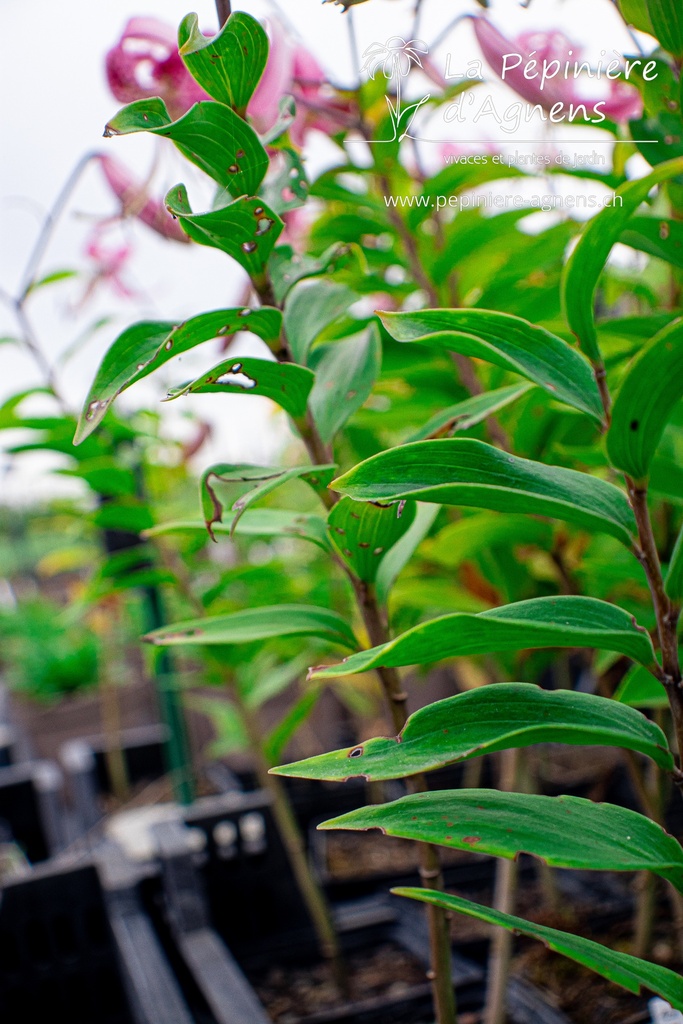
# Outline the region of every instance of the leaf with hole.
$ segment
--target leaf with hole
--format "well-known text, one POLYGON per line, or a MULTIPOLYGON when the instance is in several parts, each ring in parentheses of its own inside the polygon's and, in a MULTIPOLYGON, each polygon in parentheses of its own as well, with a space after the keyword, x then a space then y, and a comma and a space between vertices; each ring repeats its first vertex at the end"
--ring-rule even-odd
POLYGON ((380 318, 390 335, 400 342, 425 342, 452 350, 464 355, 485 360, 523 376, 548 392, 555 398, 600 420, 603 414, 599 391, 590 365, 582 355, 556 335, 519 317, 503 313, 477 309, 430 309, 415 312, 380 313, 380 318))
POLYGON ((654 187, 683 173, 683 157, 661 164, 647 176, 620 187, 616 194, 621 201, 604 208, 587 225, 566 265, 562 285, 565 315, 570 328, 577 338, 582 349, 591 360, 598 363, 602 360, 598 345, 594 311, 594 298, 598 283, 613 246, 618 241, 629 220, 654 187))
POLYGON ((267 307, 255 310, 239 307, 205 313, 178 324, 166 322, 141 322, 126 329, 112 344, 101 363, 85 402, 74 440, 79 445, 100 423, 113 400, 126 389, 178 355, 214 338, 227 336, 241 330, 248 330, 273 346, 278 344, 282 318, 279 310, 267 307))
POLYGON ((282 220, 259 198, 243 197, 228 205, 202 214, 194 214, 189 205, 185 185, 177 185, 168 192, 165 202, 169 212, 179 219, 186 233, 197 243, 221 250, 236 260, 251 277, 259 279, 284 226, 282 220))
POLYGON ((411 498, 450 505, 475 507, 510 513, 518 512, 542 515, 572 523, 589 530, 610 534, 630 547, 636 532, 635 520, 625 493, 614 485, 581 472, 522 459, 474 439, 437 439, 408 444, 380 453, 361 463, 333 482, 334 489, 360 501, 390 501, 411 498))
POLYGON ((362 830, 379 828, 384 834, 513 860, 521 853, 533 855, 552 867, 586 870, 628 871, 649 870, 671 882, 679 891, 683 891, 683 848, 655 822, 630 809, 571 796, 552 797, 482 789, 417 793, 389 803, 361 808, 322 823, 318 828, 362 830))
POLYGON ((478 614, 454 613, 422 623, 386 643, 353 655, 340 664, 316 668, 311 671, 311 678, 337 678, 381 667, 397 667, 435 662, 447 658, 529 649, 585 647, 618 652, 646 666, 655 665, 655 655, 649 635, 625 610, 604 601, 582 596, 560 596, 535 598, 487 610, 478 614))
POLYGON ((580 936, 537 924, 509 914, 473 903, 458 896, 421 888, 399 887, 391 890, 396 895, 403 896, 440 907, 450 912, 461 913, 484 922, 502 927, 519 934, 538 939, 548 948, 569 958, 633 993, 638 994, 645 988, 665 998, 674 1009, 683 1010, 683 980, 680 975, 669 969, 622 952, 612 950, 598 943, 580 936))
POLYGON ((105 136, 122 135, 145 131, 171 140, 185 157, 199 167, 234 198, 256 194, 268 169, 268 156, 256 132, 230 108, 218 103, 203 101, 195 104, 177 121, 172 120, 162 99, 150 98, 135 101, 124 108, 106 125, 105 136))
POLYGON ((445 435, 450 436, 470 429, 514 402, 532 389, 533 384, 522 384, 499 388, 461 401, 435 414, 417 431, 406 440, 412 442, 445 435))
POLYGON ((679 319, 654 336, 629 366, 614 403, 611 423, 607 436, 607 450, 611 463, 638 481, 647 478, 650 466, 667 424, 683 394, 683 320, 679 319))
POLYGON ((319 494, 328 486, 336 467, 332 465, 295 467, 290 469, 272 468, 241 464, 214 464, 203 472, 200 483, 200 496, 207 530, 214 541, 213 524, 222 522, 224 505, 216 493, 216 487, 220 484, 236 485, 253 484, 253 486, 240 496, 234 503, 231 510, 235 512, 230 531, 232 536, 242 515, 250 506, 287 482, 299 479, 306 483, 319 494))
POLYGON ((247 105, 261 78, 268 59, 269 43, 265 30, 255 18, 243 12, 233 12, 217 35, 207 37, 199 30, 197 14, 188 14, 180 24, 178 36, 179 53, 189 72, 208 94, 243 117, 246 113, 247 105))
POLYGON ((274 638, 292 636, 307 636, 314 637, 349 648, 357 647, 357 641, 346 619, 337 613, 324 608, 302 605, 279 605, 253 608, 224 615, 195 619, 164 627, 148 634, 142 639, 156 646, 178 646, 182 645, 203 646, 244 644, 274 638))
POLYGON ((371 392, 381 368, 381 342, 377 326, 373 323, 369 328, 357 334, 318 348, 314 352, 315 358, 310 361, 317 377, 310 397, 311 412, 323 442, 331 442, 337 433, 352 415, 364 404, 371 392))
POLYGON ((305 416, 307 401, 315 379, 312 371, 293 363, 282 363, 244 357, 225 361, 212 368, 209 372, 189 383, 169 390, 168 400, 195 393, 211 393, 252 394, 269 398, 278 404, 295 420, 305 416))
POLYGON ((638 711, 596 695, 565 690, 547 691, 531 684, 502 683, 487 685, 431 704, 411 715, 397 738, 376 737, 350 748, 327 753, 275 769, 274 774, 335 781, 361 775, 369 781, 399 779, 498 751, 544 743, 558 743, 576 746, 607 746, 633 750, 649 757, 665 771, 673 771, 674 761, 663 731, 638 711))
POLYGON ((371 503, 359 503, 343 497, 331 510, 328 516, 328 528, 331 541, 345 562, 362 582, 374 583, 383 557, 411 527, 415 517, 415 502, 407 503, 402 509, 399 505, 383 506, 371 503))

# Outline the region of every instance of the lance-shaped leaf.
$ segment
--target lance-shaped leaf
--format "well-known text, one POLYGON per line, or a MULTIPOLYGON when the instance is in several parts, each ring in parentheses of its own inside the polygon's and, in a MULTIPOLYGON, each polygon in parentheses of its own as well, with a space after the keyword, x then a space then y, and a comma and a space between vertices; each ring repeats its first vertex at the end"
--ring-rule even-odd
POLYGON ((211 537, 215 540, 212 528, 214 523, 222 521, 224 505, 217 495, 215 489, 218 484, 244 484, 253 483, 253 487, 237 499, 232 506, 232 510, 236 513, 230 526, 233 534, 241 517, 250 506, 287 482, 298 479, 308 484, 319 494, 328 486, 336 467, 332 465, 295 467, 288 470, 241 464, 215 464, 203 472, 200 484, 200 497, 206 525, 211 537))
POLYGON ((539 514, 573 523, 586 529, 610 534, 630 547, 636 532, 635 520, 625 493, 610 483, 577 471, 518 458, 475 439, 438 439, 411 443, 381 453, 361 463, 333 482, 332 488, 357 500, 390 501, 411 498, 451 505, 475 507, 497 511, 539 514))
POLYGON ((305 365, 310 347, 323 330, 347 312, 349 308, 357 299, 357 295, 344 285, 323 279, 321 280, 305 280, 294 286, 286 299, 284 311, 284 325, 289 345, 294 361, 305 365))
POLYGON ((319 358, 312 362, 316 377, 310 400, 311 410, 321 438, 326 443, 332 441, 337 432, 370 395, 381 366, 381 343, 377 326, 373 323, 367 330, 319 349, 319 358))
POLYGON ((245 115, 247 105, 265 69, 269 48, 268 38, 261 24, 250 15, 243 12, 233 12, 217 36, 205 37, 199 29, 197 14, 188 14, 181 23, 178 36, 179 52, 189 72, 208 94, 221 103, 233 108, 241 116, 245 115))
POLYGON ((481 687, 434 703, 412 714, 397 738, 374 738, 354 747, 327 753, 275 769, 274 774, 337 781, 363 775, 369 782, 403 778, 496 751, 547 743, 620 747, 646 754, 665 771, 671 771, 675 764, 662 730, 636 710, 595 695, 564 690, 546 691, 532 684, 502 683, 481 687))
MULTIPOLYGON (((241 515, 233 528, 233 520, 237 516, 231 516, 229 521, 211 524, 214 535, 226 535, 241 534, 247 536, 297 538, 308 541, 328 552, 331 550, 325 521, 321 516, 293 511, 266 508, 252 510, 241 515)), ((145 530, 145 536, 154 537, 177 533, 206 534, 206 522, 181 520, 157 525, 145 530)))
POLYGON ((591 367, 583 356, 560 338, 545 329, 518 317, 503 313, 474 309, 433 309, 403 313, 380 313, 380 318, 390 335, 400 342, 420 341, 442 346, 468 356, 482 359, 520 374, 550 393, 553 397, 598 419, 602 420, 602 403, 591 367))
POLYGON ((280 218, 259 198, 243 197, 227 206, 202 214, 194 214, 190 207, 185 185, 177 185, 168 192, 165 202, 169 212, 180 220, 185 231, 197 243, 219 249, 237 261, 251 277, 259 278, 284 226, 280 218))
POLYGON ((620 201, 603 209, 587 225, 566 265, 563 281, 563 302, 567 321, 586 355, 594 362, 601 362, 594 315, 594 297, 598 282, 613 246, 619 239, 630 217, 647 197, 652 188, 683 173, 683 157, 661 164, 647 176, 620 187, 617 192, 620 201))
POLYGON ((254 608, 225 615, 195 619, 175 624, 153 631, 143 638, 146 642, 159 646, 191 645, 195 646, 244 644, 273 638, 289 636, 307 636, 316 637, 349 648, 357 647, 357 642, 352 630, 343 617, 328 609, 302 605, 278 605, 254 608))
POLYGON ((280 311, 267 306, 256 310, 240 307, 209 312, 189 319, 180 324, 165 322, 142 322, 127 328, 112 344, 101 363, 87 397, 74 439, 74 444, 79 444, 93 432, 103 418, 111 402, 126 389, 175 357, 207 341, 243 330, 249 330, 267 342, 276 345, 280 332, 282 319, 280 311))
POLYGON ((667 423, 683 394, 683 320, 679 319, 655 335, 630 365, 622 383, 613 408, 611 425, 607 435, 607 451, 612 464, 637 480, 645 479, 667 423))
POLYGON ((415 518, 415 505, 412 501, 403 507, 395 505, 385 506, 369 503, 359 503, 343 497, 331 510, 328 516, 328 528, 331 541, 342 557, 360 580, 366 583, 374 583, 383 557, 409 529, 415 518))
POLYGON ((664 260, 675 266, 683 267, 683 224, 675 220, 649 217, 634 217, 629 222, 628 226, 621 236, 621 243, 648 254, 664 260))
POLYGON ((292 363, 282 363, 250 358, 237 359, 233 359, 220 363, 205 374, 193 381, 169 391, 168 400, 195 393, 210 393, 254 394, 269 398, 277 403, 295 420, 305 415, 307 402, 315 378, 312 371, 292 363))
POLYGON ((606 602, 583 596, 562 596, 534 598, 473 614, 459 612, 433 619, 414 627, 389 642, 353 655, 340 664, 317 668, 311 671, 311 678, 334 678, 371 670, 378 667, 396 667, 434 662, 446 658, 505 651, 554 647, 563 648, 584 647, 619 652, 646 666, 655 666, 655 657, 649 634, 624 610, 606 602))
POLYGON ((418 793, 389 803, 364 807, 322 823, 318 828, 362 830, 377 828, 388 835, 511 859, 524 852, 540 858, 549 866, 585 870, 636 871, 647 869, 669 880, 679 891, 683 891, 683 847, 656 823, 636 812, 618 806, 570 796, 551 797, 483 789, 418 793))
POLYGON ((203 101, 195 104, 178 120, 172 121, 163 99, 148 98, 133 102, 122 109, 107 125, 105 131, 106 136, 129 134, 144 131, 171 139, 185 157, 200 168, 234 197, 256 194, 268 168, 268 156, 256 132, 230 108, 221 104, 203 101))
POLYGON ((676 1009, 683 1010, 683 978, 672 970, 627 954, 613 950, 586 938, 542 925, 536 924, 506 913, 476 904, 457 896, 423 888, 398 887, 391 891, 396 894, 441 907, 450 912, 461 913, 478 920, 505 928, 516 933, 538 939, 548 948, 563 955, 637 995, 644 988, 662 996, 676 1009))
POLYGON ((678 0, 646 0, 647 9, 651 21, 654 34, 665 49, 678 59, 683 58, 683 9, 678 0))
POLYGON ((451 435, 470 429, 523 396, 532 388, 531 383, 504 387, 473 396, 436 413, 417 431, 408 438, 409 443, 437 436, 451 435))

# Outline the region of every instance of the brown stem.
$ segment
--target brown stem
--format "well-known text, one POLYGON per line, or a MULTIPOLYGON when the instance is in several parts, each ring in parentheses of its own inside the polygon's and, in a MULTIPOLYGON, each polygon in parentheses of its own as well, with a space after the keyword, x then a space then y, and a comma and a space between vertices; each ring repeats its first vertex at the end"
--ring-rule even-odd
POLYGON ((226 23, 232 12, 231 9, 231 0, 216 0, 216 9, 220 28, 226 23))
MULTIPOLYGON (((677 626, 681 608, 673 604, 666 593, 647 500, 647 485, 626 476, 627 487, 638 530, 639 546, 635 552, 643 566, 652 596, 657 624, 657 631, 662 657, 662 681, 666 687, 670 705, 680 759, 683 755, 683 693, 677 643, 677 626)), ((676 773, 675 779, 679 786, 683 777, 679 769, 676 773)))
MULTIPOLYGON (((488 979, 484 1024, 503 1024, 506 1016, 506 993, 512 950, 513 934, 505 929, 497 928, 494 932, 489 956, 488 979)), ((494 899, 493 905, 495 909, 507 914, 514 913, 516 900, 518 875, 518 865, 516 861, 499 859, 496 864, 494 899)), ((520 764, 520 749, 512 749, 501 753, 501 765, 500 790, 511 793, 517 788, 520 764)))
MULTIPOLYGON (((448 914, 442 909, 428 904, 427 911, 429 925, 431 966, 430 975, 437 1024, 457 1024, 451 965, 451 950, 448 914)), ((375 647, 390 640, 388 625, 378 603, 374 589, 356 578, 346 564, 339 561, 351 584, 371 643, 375 647)), ((389 707, 396 734, 400 733, 408 718, 407 695, 403 690, 400 677, 395 668, 379 668, 377 672, 389 707)), ((428 888, 443 890, 444 884, 438 850, 429 844, 417 843, 420 875, 423 885, 428 888)), ((312 463, 330 462, 332 453, 322 439, 309 408, 304 421, 296 423, 312 463)), ((253 282, 263 304, 275 305, 271 280, 265 278, 253 282)), ((406 780, 409 792, 422 792, 428 789, 425 775, 418 775, 406 780)), ((284 361, 291 359, 291 349, 283 327, 278 358, 284 361)), ((322 498, 327 507, 331 508, 340 498, 334 491, 322 498)))

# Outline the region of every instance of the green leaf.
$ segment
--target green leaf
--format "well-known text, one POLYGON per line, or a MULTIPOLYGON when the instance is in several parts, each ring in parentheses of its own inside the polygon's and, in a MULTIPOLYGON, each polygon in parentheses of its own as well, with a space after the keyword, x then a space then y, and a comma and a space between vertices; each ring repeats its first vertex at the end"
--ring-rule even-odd
MULTIPOLYGON (((325 520, 320 516, 292 511, 265 508, 252 510, 244 513, 238 517, 238 521, 233 527, 233 516, 229 521, 213 523, 212 530, 215 535, 238 534, 249 536, 296 538, 308 541, 328 552, 330 548, 325 520)), ((154 526, 145 531, 146 536, 153 537, 176 533, 206 534, 206 523, 197 521, 174 521, 154 526)))
POLYGON ((348 312, 349 306, 356 301, 357 295, 346 286, 324 280, 305 280, 293 287, 286 299, 284 310, 284 326, 293 361, 305 365, 310 347, 322 332, 332 323, 348 312))
POLYGON ((229 614, 186 621, 153 631, 143 638, 146 642, 159 646, 190 645, 194 646, 242 644, 285 636, 312 636, 350 648, 357 647, 357 641, 346 619, 330 610, 313 606, 287 605, 276 605, 254 608, 229 614))
POLYGON ((649 13, 647 7, 647 0, 618 0, 618 6, 625 21, 640 31, 653 35, 654 33, 649 13))
POLYGON ((497 751, 544 743, 620 747, 647 755, 665 771, 673 770, 674 762, 663 731, 638 711, 602 697, 568 690, 546 691, 532 684, 502 683, 481 687, 434 703, 412 714, 397 738, 374 738, 354 747, 327 753, 275 769, 274 774, 337 781, 363 775, 369 782, 403 778, 497 751))
POLYGON ((633 665, 622 680, 614 694, 614 701, 636 708, 645 708, 668 707, 669 703, 664 686, 648 671, 642 666, 633 665))
POLYGON ((220 363, 201 377, 189 383, 170 390, 167 401, 193 393, 211 393, 254 394, 269 398, 277 403, 295 420, 305 415, 308 397, 315 379, 312 371, 293 363, 282 363, 258 359, 245 358, 237 360, 233 359, 220 363))
POLYGON ((213 526, 215 522, 222 522, 223 506, 215 491, 216 484, 244 484, 253 482, 254 486, 236 500, 231 507, 236 514, 230 527, 233 534, 241 517, 248 507, 289 481, 299 479, 308 484, 319 493, 328 485, 336 467, 332 465, 295 467, 288 470, 240 464, 215 464, 203 472, 200 484, 200 495, 207 530, 214 541, 213 526))
POLYGON ((308 200, 310 187, 305 171, 302 157, 296 150, 286 147, 278 149, 279 164, 277 172, 269 175, 259 192, 269 206, 279 215, 302 207, 308 200))
POLYGON ((512 514, 505 515, 485 512, 449 524, 425 544, 423 553, 426 558, 453 569, 482 553, 501 545, 509 549, 515 545, 533 545, 547 549, 552 543, 552 527, 549 523, 525 516, 512 514))
POLYGON ((673 602, 681 602, 683 599, 683 529, 681 527, 669 564, 665 580, 665 592, 673 602))
POLYGON ((329 443, 348 419, 364 404, 371 392, 381 366, 381 342, 377 326, 373 323, 367 330, 315 350, 318 356, 313 365, 316 377, 310 400, 312 414, 323 442, 329 443))
POLYGON ((504 387, 465 399, 435 414, 417 431, 406 440, 412 442, 447 433, 448 436, 468 430, 520 398, 532 388, 531 383, 504 387))
POLYGON ((451 505, 470 506, 500 511, 544 515, 573 523, 584 528, 610 534, 630 547, 636 532, 635 520, 625 493, 610 483, 577 471, 518 458, 477 440, 469 439, 440 439, 407 444, 381 453, 361 463, 333 482, 332 488, 357 500, 387 501, 411 498, 451 505))
POLYGON ((384 554, 389 551, 408 530, 415 519, 415 504, 411 502, 402 509, 398 505, 384 506, 368 503, 359 504, 348 498, 342 498, 331 510, 328 516, 328 531, 333 545, 358 578, 365 583, 374 583, 384 554))
POLYGON ((395 894, 442 907, 448 911, 461 913, 487 923, 497 925, 520 934, 539 939, 544 945, 632 992, 638 994, 643 987, 662 996, 676 1009, 683 1010, 683 980, 680 975, 671 970, 624 953, 612 950, 589 939, 542 925, 535 924, 511 915, 473 903, 458 896, 421 888, 400 887, 391 890, 395 894))
POLYGON ((523 319, 508 314, 476 309, 434 309, 404 313, 380 313, 380 318, 390 335, 400 342, 423 341, 442 346, 468 356, 482 359, 522 375, 548 392, 555 398, 598 419, 602 419, 602 404, 592 369, 584 357, 556 335, 523 319))
POLYGON ((584 870, 634 871, 647 869, 669 880, 679 891, 683 891, 683 850, 678 842, 653 821, 636 812, 618 806, 570 796, 551 797, 483 789, 417 793, 389 803, 364 807, 322 823, 318 828, 362 830, 378 828, 388 835, 510 859, 525 853, 541 858, 548 866, 584 870))
POLYGON ((436 505, 418 504, 414 521, 409 529, 387 553, 382 559, 376 576, 375 585, 377 599, 380 606, 386 605, 391 590, 399 575, 429 531, 440 510, 440 506, 436 505))
POLYGON ((650 217, 633 217, 620 239, 621 243, 648 254, 659 258, 677 267, 683 267, 683 224, 674 220, 650 217))
POLYGON ((395 667, 435 662, 442 659, 503 651, 556 647, 585 647, 619 652, 646 666, 656 664, 650 635, 624 610, 606 602, 584 596, 536 597, 485 611, 477 614, 456 613, 431 620, 416 626, 387 643, 353 655, 340 664, 317 668, 311 671, 311 678, 335 678, 367 671, 379 667, 395 667))
POLYGON ((227 206, 202 214, 193 214, 189 205, 185 185, 176 185, 166 196, 166 205, 170 213, 179 219, 186 233, 197 243, 219 249, 235 259, 253 279, 261 275, 284 225, 280 219, 261 199, 245 197, 239 199, 227 206))
POLYGON ((112 344, 101 363, 87 397, 74 439, 74 444, 78 445, 94 431, 103 418, 111 402, 126 389, 175 357, 207 341, 243 330, 251 331, 268 343, 277 344, 281 327, 281 313, 273 308, 263 307, 256 310, 245 308, 235 308, 213 311, 192 318, 178 325, 167 322, 141 322, 126 329, 112 344))
POLYGON ((646 479, 654 456, 668 421, 683 394, 683 320, 679 319, 653 337, 629 367, 614 404, 611 425, 607 435, 607 450, 611 463, 638 481, 646 479))
POLYGON ((188 14, 181 23, 178 35, 179 53, 189 72, 211 97, 233 109, 241 116, 245 115, 247 105, 262 76, 268 58, 269 46, 268 38, 262 26, 255 18, 243 12, 234 12, 217 35, 208 38, 200 32, 196 14, 188 14))
POLYGON ((567 322, 586 355, 594 362, 602 362, 598 345, 593 303, 599 280, 613 245, 618 241, 629 219, 656 185, 675 177, 683 172, 683 157, 662 164, 644 178, 629 182, 618 189, 616 194, 621 200, 621 205, 617 204, 604 208, 587 225, 566 265, 563 280, 563 301, 567 322))
POLYGON ((683 8, 678 0, 646 0, 647 8, 654 35, 668 52, 680 60, 683 56, 683 8))
POLYGON ((235 198, 246 195, 256 195, 268 168, 268 156, 256 132, 230 108, 217 103, 203 101, 195 104, 179 120, 173 121, 169 115, 164 101, 158 98, 149 98, 136 101, 123 108, 106 126, 105 136, 122 135, 144 131, 171 139, 182 154, 201 169, 235 198))

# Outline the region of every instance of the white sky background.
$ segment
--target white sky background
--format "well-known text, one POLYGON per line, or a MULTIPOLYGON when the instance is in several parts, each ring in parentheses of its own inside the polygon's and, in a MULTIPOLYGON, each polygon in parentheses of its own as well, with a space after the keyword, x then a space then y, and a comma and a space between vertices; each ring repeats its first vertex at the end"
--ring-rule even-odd
MULTIPOLYGON (((109 152, 145 176, 160 145, 150 137, 101 138, 104 124, 120 106, 107 90, 103 55, 117 41, 129 17, 152 14, 175 25, 193 8, 204 30, 216 28, 214 0, 99 0, 3 0, 3 56, 0 65, 3 146, 0 162, 0 288, 14 293, 42 218, 78 159, 89 150, 109 152)), ((136 320, 147 318, 176 320, 238 302, 241 274, 224 254, 206 248, 166 244, 145 227, 125 225, 135 252, 123 276, 135 293, 133 300, 122 300, 105 284, 83 305, 84 279, 52 286, 34 298, 29 308, 36 332, 50 361, 55 363, 99 317, 113 317, 58 371, 62 391, 70 407, 79 408, 104 351, 119 331, 136 320)), ((198 455, 201 466, 214 460, 268 463, 275 453, 287 424, 267 400, 252 396, 195 396, 167 406, 170 431, 187 433, 186 410, 208 417, 215 425, 215 440, 198 455)), ((489 11, 494 22, 510 36, 534 27, 559 28, 596 60, 601 48, 634 51, 610 0, 534 0, 526 11, 513 0, 497 0, 489 11)), ((312 0, 280 0, 281 9, 336 84, 353 84, 355 74, 348 41, 348 19, 339 8, 312 0)), ((83 244, 94 223, 117 210, 97 167, 90 167, 71 202, 41 266, 41 273, 64 268, 86 269, 83 244)), ((395 33, 410 38, 414 0, 371 0, 353 11, 360 50, 395 33)), ((55 492, 55 479, 43 471, 53 462, 40 455, 23 458, 13 464, 0 453, 0 500, 18 501, 55 492)), ((124 407, 155 406, 167 383, 179 383, 219 361, 210 344, 131 389, 120 402, 124 407)), ((0 344, 0 402, 20 390, 42 383, 33 361, 14 346, 0 344)), ((472 0, 425 0, 419 35, 429 42, 456 14, 481 10, 472 0)), ((180 179, 197 189, 200 175, 164 145, 154 186, 159 195, 180 179)), ((467 23, 442 47, 465 61, 479 56, 467 23)), ((310 143, 309 162, 313 169, 334 159, 334 147, 319 136, 310 143)), ((273 10, 269 0, 242 0, 232 5, 261 17, 273 10)), ((17 332, 12 315, 0 306, 0 336, 17 332)), ((258 353, 255 341, 244 339, 230 354, 258 353)))

